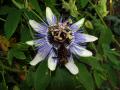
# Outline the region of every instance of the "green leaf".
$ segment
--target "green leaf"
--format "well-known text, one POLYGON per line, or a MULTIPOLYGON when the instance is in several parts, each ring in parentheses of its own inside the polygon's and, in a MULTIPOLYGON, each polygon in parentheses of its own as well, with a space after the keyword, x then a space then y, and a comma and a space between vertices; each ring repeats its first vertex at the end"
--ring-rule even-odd
POLYGON ((111 63, 114 68, 115 69, 116 69, 120 70, 120 63, 119 58, 118 58, 115 56, 111 54, 107 55, 107 56, 111 63))
POLYGON ((24 51, 28 50, 28 48, 29 46, 24 43, 18 43, 14 45, 16 46, 12 47, 16 49, 19 51, 24 51))
POLYGON ((9 50, 7 56, 8 62, 11 66, 12 64, 12 62, 14 57, 18 59, 26 59, 26 57, 23 51, 26 51, 27 50, 29 46, 25 44, 21 44, 19 43, 15 45, 13 46, 15 47, 13 47, 9 50))
POLYGON ((118 53, 110 49, 107 45, 103 45, 104 55, 107 56, 108 59, 111 63, 114 68, 119 69, 120 69, 120 62, 118 57, 118 53))
POLYGON ((42 17, 42 12, 41 14, 42 11, 38 2, 38 0, 29 0, 29 1, 31 4, 34 10, 35 9, 42 17))
POLYGON ((102 66, 101 66, 99 61, 97 57, 80 57, 79 61, 80 59, 80 62, 82 62, 89 65, 94 69, 101 71, 103 71, 103 70, 102 66))
POLYGON ((109 45, 111 43, 112 39, 112 34, 111 30, 104 27, 101 31, 100 37, 99 40, 99 44, 102 44, 100 45, 104 44, 109 45))
POLYGON ((1 7, 0 11, 0 15, 4 15, 9 13, 10 12, 12 8, 8 6, 4 6, 2 7, 1 7))
POLYGON ((56 4, 56 0, 44 0, 44 1, 48 7, 49 6, 54 7, 56 4))
POLYGON ((21 33, 20 31, 21 35, 20 40, 21 42, 25 42, 31 40, 32 40, 32 34, 31 36, 32 32, 31 34, 30 31, 26 26, 22 26, 24 27, 21 27, 21 33), (27 34, 27 35, 26 36, 26 34, 27 34))
POLYGON ((70 74, 68 70, 67 72, 67 70, 64 66, 64 68, 57 67, 56 71, 51 73, 53 74, 50 76, 52 76, 50 85, 48 86, 47 90, 76 90, 75 87, 75 83, 77 85, 75 82, 76 80, 72 74, 71 73, 70 74))
POLYGON ((95 82, 98 88, 100 88, 104 80, 101 78, 101 74, 95 70, 94 69, 93 75, 95 79, 95 82))
POLYGON ((11 66, 12 65, 13 57, 13 53, 12 49, 10 51, 9 49, 7 56, 8 62, 11 66))
POLYGON ((49 83, 51 78, 50 77, 49 71, 48 68, 47 63, 48 62, 44 61, 40 63, 38 67, 36 72, 35 73, 35 79, 34 83, 35 87, 35 90, 45 90, 47 87, 49 83))
POLYGON ((115 16, 111 15, 113 16, 107 16, 107 20, 113 23, 111 25, 112 30, 115 34, 120 36, 120 20, 119 16, 115 16))
MULTIPOLYGON (((117 56, 116 58, 113 54, 108 54, 107 56, 110 61, 114 64, 118 66, 119 65, 120 65, 120 62, 118 58, 117 60, 117 56)), ((120 67, 120 66, 119 66, 119 67, 120 67)))
POLYGON ((79 0, 81 8, 82 7, 83 8, 87 5, 89 0, 79 0))
POLYGON ((19 51, 14 49, 13 52, 13 56, 17 58, 18 59, 26 59, 26 57, 24 53, 25 52, 19 51))
POLYGON ((103 48, 102 47, 104 43, 106 45, 109 46, 112 40, 112 34, 111 30, 107 27, 103 25, 101 21, 96 19, 95 17, 93 23, 96 30, 96 34, 100 35, 98 42, 98 48, 97 46, 98 51, 102 56, 103 54, 103 48))
POLYGON ((33 80, 34 82, 34 78, 35 72, 34 72, 30 69, 27 74, 26 79, 27 80, 25 80, 28 86, 33 87, 34 83, 33 80))
POLYGON ((10 38, 14 33, 15 32, 19 22, 20 21, 21 11, 16 9, 15 9, 11 10, 12 11, 8 14, 7 21, 5 23, 4 27, 5 35, 9 40, 10 38))
POLYGON ((102 55, 104 51, 103 46, 104 45, 108 46, 108 48, 112 40, 112 33, 110 29, 106 28, 102 25, 101 28, 102 26, 100 36, 98 43, 98 50, 102 55))
POLYGON ((90 72, 89 72, 84 64, 79 63, 78 65, 77 63, 77 65, 79 69, 78 79, 81 84, 87 89, 85 90, 94 90, 95 88, 92 76, 90 72))
POLYGON ((113 68, 108 64, 104 64, 105 69, 107 73, 108 80, 112 81, 111 82, 111 85, 115 88, 116 87, 118 82, 118 78, 117 77, 116 78, 117 74, 113 68))

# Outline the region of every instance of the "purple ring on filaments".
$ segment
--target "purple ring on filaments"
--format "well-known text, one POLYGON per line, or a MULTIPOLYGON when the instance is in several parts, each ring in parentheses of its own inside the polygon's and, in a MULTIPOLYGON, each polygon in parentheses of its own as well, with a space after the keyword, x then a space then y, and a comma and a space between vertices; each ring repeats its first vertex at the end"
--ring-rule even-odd
POLYGON ((38 51, 36 55, 30 63, 30 64, 34 66, 38 64, 39 62, 43 61, 47 56, 48 64, 48 68, 52 71, 54 71, 55 70, 57 65, 61 65, 66 67, 71 74, 75 75, 79 73, 79 70, 75 63, 73 59, 73 54, 79 56, 84 57, 88 57, 92 56, 92 52, 88 50, 80 44, 84 43, 96 41, 98 38, 94 36, 86 34, 79 32, 80 28, 83 26, 85 18, 83 18, 76 22, 72 24, 70 24, 67 20, 65 21, 61 21, 63 20, 57 21, 57 20, 56 16, 53 14, 52 10, 48 7, 46 7, 46 17, 48 25, 47 26, 43 24, 39 23, 34 20, 29 20, 29 23, 33 29, 34 30, 39 34, 35 35, 37 36, 37 40, 35 40, 27 41, 26 44, 31 45, 35 45, 36 48, 37 46, 38 51))

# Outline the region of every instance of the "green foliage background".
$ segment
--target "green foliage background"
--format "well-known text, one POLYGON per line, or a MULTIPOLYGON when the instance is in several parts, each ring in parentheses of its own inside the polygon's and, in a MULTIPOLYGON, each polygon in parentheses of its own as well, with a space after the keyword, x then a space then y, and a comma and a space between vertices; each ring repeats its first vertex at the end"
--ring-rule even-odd
POLYGON ((120 88, 120 31, 120 12, 118 9, 120 6, 120 2, 116 0, 0 0, 0 90, 119 90, 120 88), (91 57, 79 57, 79 59, 74 59, 79 69, 79 74, 75 76, 70 74, 66 69, 67 68, 62 68, 58 67, 54 72, 49 71, 47 64, 47 60, 45 60, 34 67, 29 65, 29 62, 32 60, 36 53, 35 49, 25 44, 26 41, 34 39, 34 33, 28 22, 29 19, 33 19, 39 22, 45 21, 45 10, 46 6, 50 7, 59 19, 61 15, 64 18, 71 17, 70 21, 74 22, 78 20, 83 17, 87 18, 84 25, 84 32, 95 36, 99 38, 95 43, 89 43, 86 48, 90 49, 95 55, 91 57))

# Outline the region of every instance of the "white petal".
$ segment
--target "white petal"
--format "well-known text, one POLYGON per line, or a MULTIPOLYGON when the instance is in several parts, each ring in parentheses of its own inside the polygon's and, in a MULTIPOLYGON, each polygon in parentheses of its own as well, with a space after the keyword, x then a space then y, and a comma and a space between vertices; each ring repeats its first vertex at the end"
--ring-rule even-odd
POLYGON ((51 9, 48 7, 46 7, 46 18, 49 25, 51 26, 55 25, 57 21, 56 22, 56 17, 53 13, 51 9))
POLYGON ((75 33, 78 29, 79 30, 80 27, 84 24, 85 18, 83 18, 81 19, 75 23, 70 26, 70 27, 75 33))
POLYGON ((27 40, 26 44, 33 46, 31 45, 39 46, 45 44, 47 42, 46 39, 47 38, 42 38, 40 39, 28 41, 27 40))
POLYGON ((29 23, 34 30, 38 32, 40 30, 39 25, 40 27, 39 23, 38 23, 34 20, 29 20, 29 23))
POLYGON ((90 35, 77 32, 75 32, 74 35, 73 41, 76 43, 80 43, 91 42, 96 41, 98 38, 94 36, 90 35))
POLYGON ((50 53, 48 59, 48 68, 52 71, 54 71, 56 69, 57 61, 57 60, 52 57, 55 57, 55 53, 53 51, 51 52, 50 53))
POLYGON ((85 38, 85 42, 92 42, 97 40, 98 38, 94 36, 86 34, 80 34, 85 38))
POLYGON ((34 66, 43 60, 44 60, 44 56, 43 58, 38 52, 37 54, 34 58, 30 63, 30 64, 34 66))
POLYGON ((29 23, 33 29, 37 32, 42 34, 46 34, 47 30, 47 27, 43 25, 40 24, 34 20, 29 20, 29 23))
POLYGON ((75 45, 71 46, 71 49, 70 47, 71 52, 75 54, 76 55, 82 56, 83 57, 87 57, 92 56, 92 52, 82 47, 77 45, 78 44, 73 44, 75 45))
POLYGON ((74 75, 78 74, 79 72, 78 68, 75 64, 72 58, 70 58, 72 59, 67 61, 69 62, 65 64, 65 67, 74 75))
POLYGON ((25 43, 32 46, 33 44, 34 46, 34 40, 30 40, 32 41, 28 41, 25 43))
POLYGON ((75 23, 74 24, 78 26, 79 26, 79 28, 82 26, 85 20, 85 18, 83 18, 81 19, 75 23))

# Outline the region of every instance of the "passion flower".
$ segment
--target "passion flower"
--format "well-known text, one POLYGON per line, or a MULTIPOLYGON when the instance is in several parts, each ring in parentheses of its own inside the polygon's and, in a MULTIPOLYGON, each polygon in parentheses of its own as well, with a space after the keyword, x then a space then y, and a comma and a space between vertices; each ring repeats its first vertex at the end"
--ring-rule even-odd
POLYGON ((31 65, 35 65, 42 61, 43 59, 44 61, 47 56, 48 62, 48 68, 52 71, 54 71, 57 65, 61 65, 66 67, 71 73, 75 75, 78 74, 79 71, 78 68, 74 62, 72 54, 77 55, 84 57, 87 57, 92 56, 92 52, 86 49, 81 44, 81 43, 92 42, 97 40, 97 37, 82 33, 79 31, 83 24, 85 19, 83 18, 76 22, 77 23, 70 24, 67 20, 65 21, 61 20, 57 21, 57 19, 55 15, 54 15, 52 11, 48 6, 46 9, 46 17, 48 25, 44 25, 37 22, 33 20, 29 20, 29 23, 34 30, 38 33, 38 38, 37 40, 27 41, 26 43, 29 45, 34 45, 37 47, 38 51, 36 55, 32 61, 30 63, 31 65))

